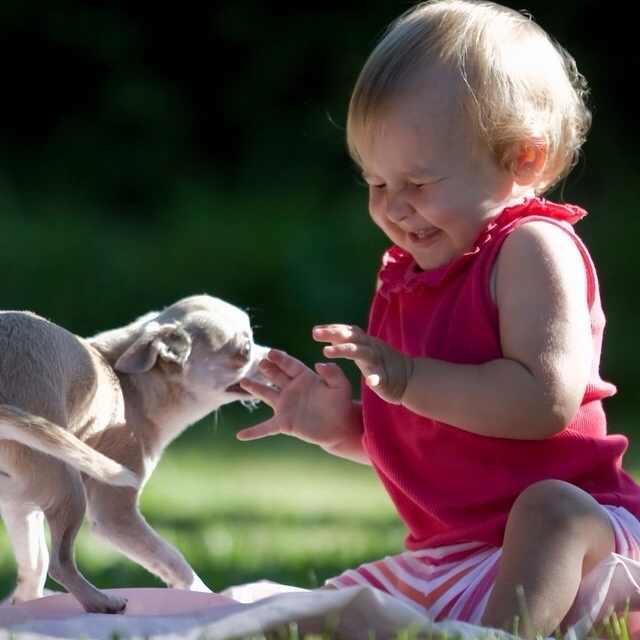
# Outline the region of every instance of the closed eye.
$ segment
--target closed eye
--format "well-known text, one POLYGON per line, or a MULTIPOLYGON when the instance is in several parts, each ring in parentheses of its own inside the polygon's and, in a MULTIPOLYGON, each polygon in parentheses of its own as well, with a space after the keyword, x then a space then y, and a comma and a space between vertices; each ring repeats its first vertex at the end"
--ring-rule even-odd
POLYGON ((366 186, 371 189, 382 189, 386 187, 386 184, 380 181, 379 177, 375 177, 364 172, 360 176, 361 181, 363 181, 366 186))
POLYGON ((418 189, 422 189, 430 187, 437 184, 442 181, 447 179, 445 176, 440 178, 432 179, 425 181, 424 180, 420 181, 411 182, 411 186, 412 186, 418 189))

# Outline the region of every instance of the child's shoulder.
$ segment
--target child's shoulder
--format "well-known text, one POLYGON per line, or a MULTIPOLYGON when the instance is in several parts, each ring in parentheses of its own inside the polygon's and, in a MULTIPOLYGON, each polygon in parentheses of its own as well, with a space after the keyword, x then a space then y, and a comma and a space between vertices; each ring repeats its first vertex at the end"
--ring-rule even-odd
POLYGON ((542 290, 556 296, 563 295, 565 291, 575 292, 586 299, 588 272, 586 268, 586 250, 569 223, 534 218, 528 221, 524 221, 513 229, 505 239, 498 253, 494 268, 495 296, 496 302, 509 298, 525 295, 533 295, 542 290))
POLYGON ((561 260, 566 257, 574 256, 580 258, 581 253, 577 244, 577 236, 568 222, 533 217, 531 220, 523 219, 506 237, 499 253, 500 259, 504 260, 512 258, 527 262, 542 258, 549 260, 561 260))

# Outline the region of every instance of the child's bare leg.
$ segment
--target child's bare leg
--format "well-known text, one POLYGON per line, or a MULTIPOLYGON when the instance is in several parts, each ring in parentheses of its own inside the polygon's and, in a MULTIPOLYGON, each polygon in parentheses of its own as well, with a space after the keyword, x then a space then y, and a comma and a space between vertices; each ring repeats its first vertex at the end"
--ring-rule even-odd
POLYGON ((589 494, 570 484, 557 480, 545 480, 530 486, 515 501, 508 519, 498 574, 482 620, 484 625, 512 629, 515 616, 520 616, 520 634, 532 638, 537 632, 548 636, 559 626, 574 601, 583 576, 615 549, 614 535, 607 513, 589 494), (524 591, 528 620, 522 618, 520 606, 516 591, 520 585, 524 591))

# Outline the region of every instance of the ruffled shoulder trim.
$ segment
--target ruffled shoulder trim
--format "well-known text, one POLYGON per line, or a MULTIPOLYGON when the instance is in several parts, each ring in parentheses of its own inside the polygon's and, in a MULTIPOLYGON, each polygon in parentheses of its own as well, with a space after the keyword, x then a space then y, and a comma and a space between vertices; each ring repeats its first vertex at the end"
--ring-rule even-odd
POLYGON ((402 291, 410 291, 420 286, 437 287, 453 274, 458 272, 478 255, 482 250, 498 233, 522 219, 530 216, 543 217, 566 222, 572 225, 588 214, 585 210, 573 204, 559 204, 540 198, 528 198, 524 202, 507 207, 488 223, 478 236, 470 250, 447 264, 430 270, 421 270, 409 253, 394 245, 383 255, 382 266, 379 273, 380 287, 379 292, 386 297, 391 293, 402 291))

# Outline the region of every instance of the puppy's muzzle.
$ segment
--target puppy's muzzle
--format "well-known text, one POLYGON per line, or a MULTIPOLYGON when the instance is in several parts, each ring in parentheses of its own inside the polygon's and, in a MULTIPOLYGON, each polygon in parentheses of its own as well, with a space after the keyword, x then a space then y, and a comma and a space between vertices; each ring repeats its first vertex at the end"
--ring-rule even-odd
MULTIPOLYGON (((260 363, 268 354, 270 348, 254 344, 251 353, 251 361, 246 370, 242 374, 240 379, 248 379, 257 383, 269 386, 273 386, 270 382, 259 370, 260 363)), ((252 398, 251 394, 242 388, 239 381, 226 388, 226 392, 243 396, 247 400, 252 398)))

